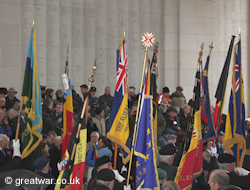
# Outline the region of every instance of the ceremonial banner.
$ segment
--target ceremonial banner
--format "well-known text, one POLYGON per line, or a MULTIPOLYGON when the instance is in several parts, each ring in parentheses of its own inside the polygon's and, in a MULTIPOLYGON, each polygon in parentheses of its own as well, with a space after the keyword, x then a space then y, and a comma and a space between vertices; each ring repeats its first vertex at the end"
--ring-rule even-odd
POLYGON ((145 80, 143 93, 140 108, 140 113, 138 122, 138 126, 135 145, 135 150, 134 154, 137 156, 136 167, 136 189, 138 190, 142 188, 155 189, 160 189, 159 185, 155 151, 155 133, 154 126, 153 109, 153 105, 152 101, 153 97, 149 95, 150 93, 150 71, 145 73, 145 80))
POLYGON ((41 99, 40 84, 39 80, 37 64, 36 45, 36 39, 35 28, 34 23, 31 30, 30 40, 29 43, 28 52, 25 71, 24 80, 23 84, 22 95, 24 99, 25 111, 25 126, 23 135, 22 152, 22 156, 21 154, 22 159, 23 159, 30 155, 37 147, 42 139, 42 110, 41 99))
POLYGON ((233 155, 236 159, 236 167, 242 167, 246 150, 245 129, 245 110, 244 91, 242 71, 241 58, 241 39, 235 46, 234 49, 234 62, 233 69, 232 86, 229 104, 228 112, 226 121, 225 134, 223 146, 227 152, 233 155))
POLYGON ((130 155, 130 144, 129 133, 128 110, 128 95, 127 91, 128 83, 128 69, 126 49, 125 42, 125 36, 123 36, 120 47, 117 51, 117 74, 115 90, 114 98, 111 115, 109 129, 107 135, 108 138, 113 142, 118 144, 122 147, 123 155, 123 164, 125 164, 129 161, 130 155))

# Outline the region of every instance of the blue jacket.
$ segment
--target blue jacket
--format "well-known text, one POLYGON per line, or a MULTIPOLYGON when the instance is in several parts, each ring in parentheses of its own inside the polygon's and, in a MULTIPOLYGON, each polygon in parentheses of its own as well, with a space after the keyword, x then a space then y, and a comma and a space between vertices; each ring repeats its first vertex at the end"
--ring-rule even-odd
POLYGON ((86 158, 86 164, 87 164, 92 167, 95 167, 95 163, 96 159, 94 154, 94 150, 96 149, 99 150, 99 148, 97 145, 94 149, 93 145, 88 152, 86 158))

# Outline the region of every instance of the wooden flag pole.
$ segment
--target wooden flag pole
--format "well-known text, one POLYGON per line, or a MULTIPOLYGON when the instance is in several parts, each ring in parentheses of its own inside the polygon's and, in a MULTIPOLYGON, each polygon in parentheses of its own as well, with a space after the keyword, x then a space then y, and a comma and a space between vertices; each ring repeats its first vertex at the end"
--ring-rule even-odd
POLYGON ((17 125, 15 139, 15 143, 17 141, 19 134, 20 126, 20 122, 21 114, 23 107, 23 96, 21 96, 21 100, 20 105, 19 112, 17 125))
POLYGON ((127 180, 127 186, 128 188, 130 176, 131 172, 132 160, 134 149, 136 135, 138 123, 138 119, 140 110, 141 98, 143 89, 143 85, 145 73, 145 71, 148 55, 148 48, 153 45, 155 37, 154 39, 155 34, 154 36, 152 33, 148 34, 150 33, 145 34, 144 32, 144 36, 142 38, 142 42, 145 47, 146 45, 146 48, 144 56, 144 61, 142 73, 140 87, 137 109, 135 121, 134 130, 133 136, 132 145, 130 156, 130 160, 129 164, 127 180))

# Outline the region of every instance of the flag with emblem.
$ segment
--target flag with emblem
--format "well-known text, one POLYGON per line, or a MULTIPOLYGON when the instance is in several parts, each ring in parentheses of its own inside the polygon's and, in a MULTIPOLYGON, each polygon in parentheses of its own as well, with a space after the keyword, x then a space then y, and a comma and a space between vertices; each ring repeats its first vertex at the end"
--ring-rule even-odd
POLYGON ((127 90, 128 82, 128 69, 127 56, 125 42, 125 36, 123 36, 119 49, 117 51, 117 69, 116 84, 115 88, 114 99, 111 114, 109 128, 107 135, 108 138, 113 142, 118 144, 122 147, 123 163, 125 164, 129 161, 130 155, 130 144, 129 133, 128 110, 128 94, 127 90))
POLYGON ((225 135, 223 144, 223 148, 229 153, 233 155, 236 159, 236 167, 242 167, 246 150, 245 131, 245 110, 244 91, 242 71, 241 56, 241 39, 239 42, 235 45, 234 50, 234 59, 233 70, 231 95, 230 96, 228 112, 226 120, 225 135))
POLYGON ((36 45, 36 37, 35 28, 34 23, 31 32, 29 44, 25 71, 22 94, 24 100, 25 110, 25 126, 23 135, 22 152, 22 159, 23 159, 30 155, 37 147, 42 139, 42 112, 41 99, 40 84, 39 80, 37 64, 36 45))
POLYGON ((68 52, 66 58, 65 72, 66 76, 65 80, 67 80, 68 85, 64 86, 64 95, 65 101, 63 107, 63 123, 62 140, 62 158, 64 155, 66 150, 74 127, 73 112, 73 101, 72 96, 71 81, 69 76, 68 59, 68 52))
POLYGON ((207 119, 206 122, 203 123, 202 132, 202 138, 204 142, 206 142, 213 139, 215 136, 215 129, 214 129, 212 117, 211 112, 210 99, 209 95, 208 78, 208 70, 210 58, 210 55, 208 55, 206 63, 204 68, 202 72, 203 84, 204 92, 205 110, 205 115, 207 119))
POLYGON ((155 132, 154 128, 153 107, 153 97, 150 93, 150 70, 148 73, 146 68, 144 80, 144 85, 140 109, 136 139, 135 145, 135 149, 134 153, 137 158, 136 163, 136 189, 138 190, 142 188, 149 189, 160 189, 159 185, 155 151, 155 132))
POLYGON ((217 136, 219 131, 222 115, 222 114, 224 103, 224 98, 226 90, 226 87, 228 75, 230 63, 233 47, 235 36, 232 36, 231 42, 229 48, 225 62, 221 75, 219 81, 216 92, 215 96, 216 100, 216 105, 214 111, 213 119, 214 127, 217 128, 217 132, 216 130, 217 136), (220 111, 221 109, 222 111, 220 111))
POLYGON ((184 150, 178 169, 176 176, 174 181, 179 185, 181 189, 186 190, 187 190, 192 188, 192 182, 194 177, 199 176, 202 171, 203 165, 202 139, 201 124, 201 119, 200 98, 200 69, 198 65, 196 75, 196 84, 194 88, 194 94, 195 96, 194 101, 192 106, 194 113, 194 122, 193 124, 192 135, 190 143, 188 150, 184 150))

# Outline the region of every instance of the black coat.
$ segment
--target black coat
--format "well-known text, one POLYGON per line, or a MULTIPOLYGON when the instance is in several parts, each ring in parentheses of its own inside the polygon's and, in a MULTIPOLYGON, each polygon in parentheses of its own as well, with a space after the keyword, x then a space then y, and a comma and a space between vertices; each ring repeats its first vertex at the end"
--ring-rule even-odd
POLYGON ((50 164, 52 171, 51 170, 52 175, 56 178, 58 177, 59 173, 57 166, 57 163, 61 161, 61 150, 59 150, 55 147, 53 148, 49 151, 50 153, 50 164))
POLYGON ((11 107, 12 109, 12 105, 13 106, 15 102, 21 102, 15 97, 12 99, 11 100, 9 96, 7 96, 6 98, 6 102, 5 106, 6 104, 6 108, 8 111, 11 107))
POLYGON ((235 185, 242 188, 243 189, 250 189, 250 175, 243 176, 239 176, 236 172, 232 172, 228 173, 230 181, 230 185, 235 185))
POLYGON ((5 155, 1 150, 0 153, 0 173, 3 172, 17 169, 19 167, 21 160, 21 158, 16 156, 12 159, 12 158, 7 152, 5 148, 5 155))

